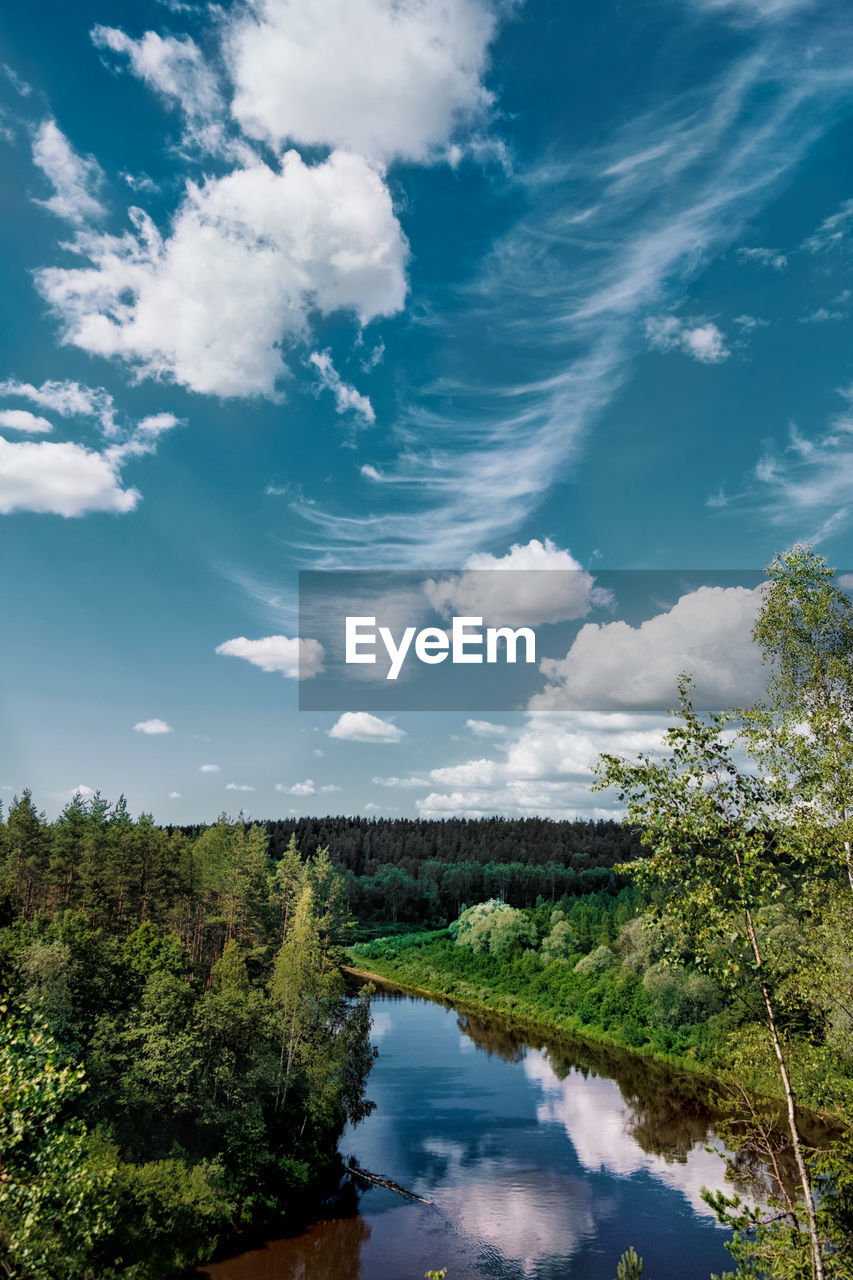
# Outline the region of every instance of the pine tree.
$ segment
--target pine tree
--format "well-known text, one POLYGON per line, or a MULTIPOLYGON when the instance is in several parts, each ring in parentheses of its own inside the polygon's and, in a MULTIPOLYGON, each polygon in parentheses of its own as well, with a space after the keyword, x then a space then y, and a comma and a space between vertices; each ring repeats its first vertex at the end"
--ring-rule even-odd
POLYGON ((50 838, 44 814, 37 813, 30 789, 25 789, 20 798, 15 796, 9 810, 7 825, 8 852, 6 862, 6 888, 24 919, 30 919, 38 906, 43 904, 42 893, 48 883, 50 838))

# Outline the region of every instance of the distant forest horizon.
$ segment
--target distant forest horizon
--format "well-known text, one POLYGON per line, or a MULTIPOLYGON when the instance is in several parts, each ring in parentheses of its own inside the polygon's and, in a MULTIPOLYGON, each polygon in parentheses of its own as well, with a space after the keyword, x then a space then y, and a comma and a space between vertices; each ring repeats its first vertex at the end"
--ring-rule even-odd
MULTIPOLYGON (((303 857, 314 856, 321 848, 328 848, 334 865, 357 875, 369 873, 368 864, 419 862, 437 858, 444 862, 472 861, 505 863, 519 861, 538 867, 556 860, 605 867, 642 855, 639 829, 613 819, 550 818, 546 817, 509 818, 496 815, 478 818, 450 817, 439 819, 346 815, 283 818, 244 818, 245 826, 263 826, 269 839, 268 855, 277 862, 292 838, 303 857)), ((179 832, 190 839, 217 822, 190 824, 158 824, 165 832, 179 832)), ((219 820, 232 823, 241 819, 222 816, 219 820)))

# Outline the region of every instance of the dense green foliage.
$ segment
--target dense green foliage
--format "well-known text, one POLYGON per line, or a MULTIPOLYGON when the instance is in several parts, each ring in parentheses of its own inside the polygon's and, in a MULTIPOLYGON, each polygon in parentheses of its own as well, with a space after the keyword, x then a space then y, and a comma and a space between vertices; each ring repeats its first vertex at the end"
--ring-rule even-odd
POLYGON ((276 866, 269 862, 264 829, 222 820, 193 841, 158 830, 146 816, 133 823, 123 806, 75 797, 56 824, 46 824, 25 792, 0 823, 0 880, 6 895, 8 923, 0 932, 0 979, 9 1011, 0 1034, 0 1243, 6 1276, 44 1280, 119 1276, 160 1277, 208 1256, 220 1237, 276 1218, 333 1163, 342 1126, 369 1113, 363 1090, 372 1059, 367 1006, 346 1001, 338 964, 348 925, 342 883, 323 852, 306 863, 292 846, 276 866))
POLYGON ((541 903, 534 909, 513 909, 495 900, 466 909, 447 930, 384 936, 349 948, 354 966, 462 1001, 485 1005, 559 1029, 601 1036, 625 1047, 706 1066, 711 1071, 722 1064, 728 1036, 749 1019, 749 1008, 725 1009, 722 988, 693 967, 686 952, 679 964, 668 963, 672 958, 672 935, 648 922, 645 898, 634 888, 625 888, 616 896, 603 892, 541 903))
MULTIPOLYGON (((307 856, 327 846, 334 865, 345 879, 349 907, 359 921, 445 924, 457 916, 463 904, 497 897, 513 906, 533 906, 539 896, 554 900, 565 894, 585 894, 605 888, 617 893, 626 881, 613 870, 614 865, 632 860, 640 851, 639 831, 611 821, 485 818, 443 820, 327 817, 269 821, 264 824, 270 839, 270 855, 277 860, 292 839, 307 856)), ((181 828, 187 838, 198 834, 198 828, 181 828)))

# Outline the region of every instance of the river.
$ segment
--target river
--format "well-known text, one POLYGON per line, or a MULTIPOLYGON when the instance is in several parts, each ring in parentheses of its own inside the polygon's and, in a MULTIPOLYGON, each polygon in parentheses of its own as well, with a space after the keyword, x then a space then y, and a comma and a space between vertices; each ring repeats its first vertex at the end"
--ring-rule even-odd
POLYGON ((381 989, 372 999, 373 1038, 380 1051, 368 1088, 377 1110, 361 1125, 344 1133, 340 1149, 361 1167, 393 1180, 433 1203, 419 1204, 377 1185, 345 1198, 337 1208, 299 1234, 209 1266, 199 1273, 213 1280, 420 1280, 428 1269, 446 1267, 451 1280, 614 1280, 619 1255, 632 1243, 645 1262, 643 1280, 703 1280, 730 1267, 722 1231, 699 1194, 703 1185, 723 1186, 724 1161, 707 1147, 716 1143, 702 1084, 629 1055, 572 1042, 544 1040, 422 998, 381 989))

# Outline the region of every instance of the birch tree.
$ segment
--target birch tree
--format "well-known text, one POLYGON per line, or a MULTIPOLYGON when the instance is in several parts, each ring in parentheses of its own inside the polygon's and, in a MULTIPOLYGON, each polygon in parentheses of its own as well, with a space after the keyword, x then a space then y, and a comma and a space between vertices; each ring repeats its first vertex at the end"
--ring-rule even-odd
POLYGON ((608 754, 601 756, 595 788, 613 787, 625 806, 628 821, 641 825, 650 856, 625 867, 645 890, 656 891, 657 911, 672 931, 678 945, 692 950, 697 966, 711 974, 733 997, 752 987, 757 990, 764 1033, 771 1046, 786 1107, 787 1123, 800 1186, 812 1269, 815 1280, 825 1280, 823 1247, 819 1236, 809 1160, 800 1131, 784 1030, 786 998, 790 989, 792 958, 774 928, 764 925, 767 905, 782 901, 791 890, 791 859, 778 857, 780 792, 775 782, 745 771, 737 764, 731 713, 718 713, 702 720, 691 707, 689 679, 680 677, 680 722, 668 728, 664 753, 659 759, 642 754, 633 763, 608 754))

